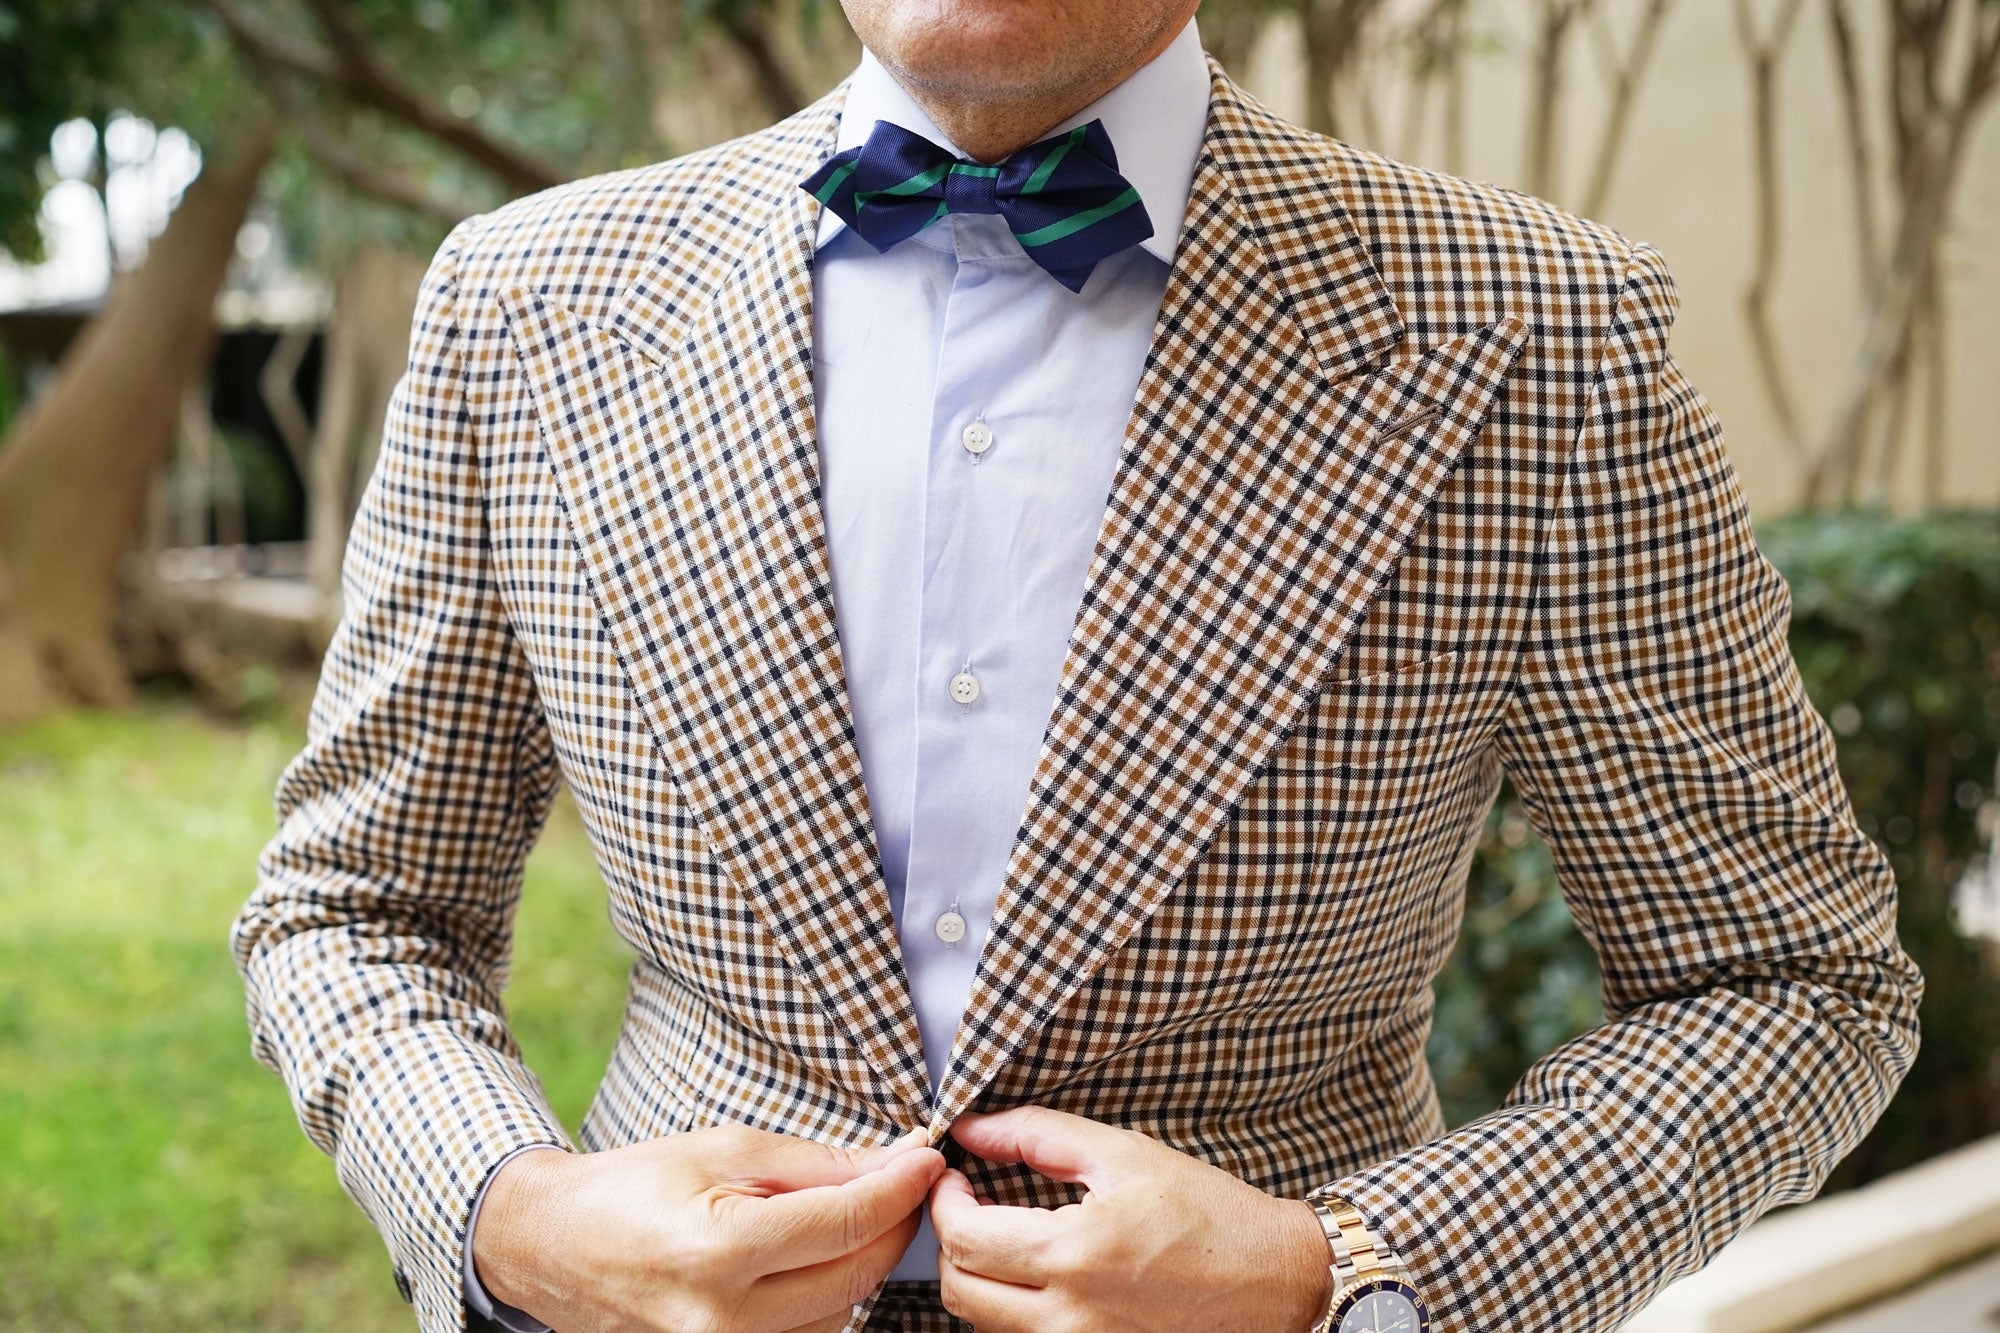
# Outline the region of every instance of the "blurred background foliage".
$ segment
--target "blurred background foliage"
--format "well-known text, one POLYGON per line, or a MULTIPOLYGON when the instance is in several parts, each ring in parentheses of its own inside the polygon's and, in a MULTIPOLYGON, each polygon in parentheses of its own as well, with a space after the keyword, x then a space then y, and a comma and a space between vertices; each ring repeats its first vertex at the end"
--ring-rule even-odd
MULTIPOLYGON (((1862 828, 1886 852, 1897 874, 1902 941, 1927 975, 1922 1050, 1903 1088, 1867 1141, 1841 1166, 1835 1185, 1858 1183, 2000 1130, 2000 980, 1990 944, 1971 939, 1960 923, 1952 892, 1989 850, 1996 769, 2000 769, 2000 513, 1939 511, 1918 519, 1857 510, 1788 516, 1758 525, 1758 541, 1792 588, 1791 646, 1810 696, 1835 733, 1840 767, 1862 828)), ((1438 986, 1438 1012, 1431 1052, 1449 1119, 1456 1124, 1492 1109, 1531 1062, 1601 1017, 1595 959, 1567 916, 1549 857, 1509 786, 1490 815, 1469 883, 1465 932, 1438 986)))
MULTIPOLYGON (((270 797, 279 769, 302 741, 304 679, 265 671, 243 682, 229 713, 163 679, 124 711, 66 712, 0 733, 0 1129, 0 1328, 165 1331, 201 1326, 345 1330, 400 1327, 408 1317, 386 1279, 379 1243, 292 1122, 281 1086, 248 1058, 240 987, 222 943, 270 829, 270 797)), ((1834 1182, 1850 1185, 2000 1129, 2000 985, 1989 954, 1960 928, 1949 891, 1986 848, 2000 733, 2000 515, 1982 510, 1909 519, 1877 512, 1791 517, 1760 524, 1759 540, 1793 587, 1792 645, 1815 705, 1829 719, 1860 822, 1891 856, 1901 891, 1901 935, 1928 975, 1923 1051, 1902 1092, 1834 1182)), ((1464 937, 1440 979, 1431 1054, 1449 1119, 1457 1124, 1494 1108, 1531 1061, 1600 1019, 1595 961, 1565 912, 1548 853, 1508 790, 1490 816, 1469 880, 1464 937)), ((514 1027, 563 1120, 575 1126, 588 1103, 619 1022, 628 953, 609 928, 588 836, 563 802, 529 864, 508 1001, 514 1027)))
MULTIPOLYGON (((409 1308, 396 1296, 380 1241, 293 1121, 282 1086, 248 1056, 243 992, 223 942, 253 878, 256 853, 271 831, 271 795, 279 770, 303 740, 302 699, 263 675, 244 684, 250 705, 225 718, 162 681, 123 711, 67 712, 0 733, 0 1120, 0 1327, 15 1333, 184 1333, 189 1329, 358 1330, 408 1328, 409 1308)), ((528 871, 509 1001, 516 1033, 566 1123, 581 1119, 617 1029, 629 956, 609 927, 587 836, 566 805, 559 810, 528 871)))
POLYGON ((27 259, 40 255, 37 210, 48 184, 47 144, 58 125, 81 116, 102 127, 121 112, 179 128, 201 145, 224 147, 256 123, 280 119, 293 131, 270 166, 269 194, 297 256, 331 264, 357 244, 385 239, 428 251, 450 223, 521 193, 586 174, 658 160, 786 115, 844 72, 858 48, 827 0, 344 0, 0 0, 0 247, 27 259))
MULTIPOLYGON (((291 1121, 280 1084, 252 1063, 224 932, 250 886, 279 767, 302 741, 304 694, 331 614, 342 540, 404 344, 416 272, 451 223, 557 181, 656 160, 770 123, 833 85, 860 49, 828 0, 0 0, 0 249, 27 263, 43 256, 51 192, 83 183, 108 222, 110 289, 64 317, 62 339, 10 339, 0 310, 0 1326, 10 1329, 367 1328, 406 1326, 378 1242, 291 1121), (152 148, 182 135, 200 171, 170 185, 172 213, 136 248, 110 237, 121 135, 152 148), (304 592, 303 632, 276 639, 221 615, 227 593, 304 592), (90 142, 80 177, 63 178, 50 145, 63 132, 90 142), (303 276, 318 304, 270 315, 279 278, 303 276), (211 356, 212 305, 233 341, 211 356)), ((1792 645, 1814 703, 1830 722, 1859 819, 1896 866, 1903 938, 1929 978, 1923 1052, 1902 1093, 1835 1182, 1853 1184, 2000 1128, 2000 992, 1992 941, 1969 928, 1959 895, 1992 846, 2000 720, 2000 513, 1946 508, 1992 463, 1990 415, 1951 410, 1994 346, 1958 320, 1997 308, 1977 245, 1947 246, 1996 209, 1954 205, 2000 77, 2000 0, 1739 0, 1730 7, 1659 0, 1203 0, 1201 35, 1223 64, 1314 129, 1603 216, 1618 180, 1659 174, 1709 233, 1725 186, 1742 198, 1734 301, 1703 299, 1740 322, 1752 399, 1730 410, 1732 454, 1772 477, 1788 511, 1759 516, 1758 537, 1793 589, 1792 645), (1707 26, 1679 71, 1675 119, 1708 115, 1716 86, 1696 77, 1725 59, 1743 97, 1728 126, 1750 181, 1729 181, 1712 144, 1627 171, 1634 117, 1672 21, 1707 26), (1812 294, 1851 288, 1842 320, 1786 318, 1776 296, 1787 248, 1830 229, 1834 210, 1785 211, 1801 176, 1848 192, 1852 254, 1810 268, 1812 294), (1476 170, 1480 134, 1502 120, 1521 130, 1513 166, 1476 170), (1785 160, 1785 124, 1809 123, 1810 170, 1785 160), (1815 338, 1829 350, 1810 377, 1795 362, 1815 338), (1811 98, 1795 91, 1806 58, 1821 67, 1811 98)), ((1492 1109, 1532 1060, 1600 1019, 1595 961, 1565 912, 1548 855, 1509 789, 1489 817, 1468 886, 1465 933, 1439 984, 1432 1058, 1454 1124, 1492 1109)), ((587 837, 562 807, 531 863, 508 1005, 529 1059, 571 1125, 587 1104, 617 1026, 627 957, 609 928, 587 837)))

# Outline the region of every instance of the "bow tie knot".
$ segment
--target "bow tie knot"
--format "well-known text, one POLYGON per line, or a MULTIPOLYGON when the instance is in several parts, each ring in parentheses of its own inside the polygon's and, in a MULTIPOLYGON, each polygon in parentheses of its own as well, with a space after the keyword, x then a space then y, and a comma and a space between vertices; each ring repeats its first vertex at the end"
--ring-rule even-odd
POLYGON ((1098 261, 1151 237, 1154 230, 1135 188, 1116 169, 1116 155, 1100 120, 1030 145, 991 166, 958 158, 943 147, 890 121, 877 121, 865 143, 832 156, 801 184, 804 189, 842 218, 878 251, 885 251, 949 214, 999 214, 1030 257, 1070 290, 1079 292, 1098 261))
POLYGON ((944 181, 944 201, 948 212, 987 214, 999 214, 998 193, 999 169, 966 162, 953 162, 944 181))

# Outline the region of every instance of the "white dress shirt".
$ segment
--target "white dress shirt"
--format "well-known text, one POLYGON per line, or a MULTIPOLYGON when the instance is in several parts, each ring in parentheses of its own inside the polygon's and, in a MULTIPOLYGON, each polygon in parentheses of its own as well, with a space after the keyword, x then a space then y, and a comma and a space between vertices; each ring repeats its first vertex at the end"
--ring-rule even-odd
MULTIPOLYGON (((1029 788, 1186 208, 1208 113, 1209 73, 1193 20, 1161 54, 1048 134, 1102 118, 1123 174, 1137 190, 1155 231, 1143 244, 1100 261, 1079 294, 1067 290, 1028 257, 998 215, 951 215, 880 253, 828 209, 820 213, 813 281, 813 374, 820 471, 836 616, 864 781, 934 1091, 947 1064, 1029 788)), ((965 157, 870 53, 851 77, 835 150, 862 144, 878 119, 891 121, 965 157)), ((937 1243, 927 1216, 891 1278, 935 1279, 937 1243)), ((468 1244, 465 1286, 474 1310, 492 1309, 473 1272, 468 1244)), ((495 1318, 524 1331, 541 1326, 502 1306, 495 1318)))

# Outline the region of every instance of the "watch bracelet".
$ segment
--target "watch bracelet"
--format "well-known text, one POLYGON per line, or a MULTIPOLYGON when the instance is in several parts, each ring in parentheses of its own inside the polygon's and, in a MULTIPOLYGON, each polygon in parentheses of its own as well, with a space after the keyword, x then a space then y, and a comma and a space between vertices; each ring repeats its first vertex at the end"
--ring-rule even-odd
POLYGON ((1398 1272, 1403 1268, 1399 1259, 1357 1208, 1339 1195, 1315 1190, 1304 1197, 1313 1208, 1329 1246, 1330 1291, 1326 1306, 1309 1328, 1308 1333, 1331 1333, 1333 1314, 1344 1292, 1360 1278, 1359 1269, 1334 1212, 1337 1207, 1349 1213, 1367 1238, 1373 1257, 1373 1272, 1398 1272))
MULTIPOLYGON (((1337 1228, 1329 1228, 1327 1236, 1331 1255, 1330 1265, 1335 1281, 1335 1298, 1343 1287, 1356 1279, 1358 1270, 1344 1238, 1337 1228)), ((1376 1229, 1367 1225, 1364 1216, 1363 1224, 1371 1239, 1376 1263, 1384 1270, 1400 1270, 1404 1267, 1399 1258, 1376 1229)), ((1315 1191, 1305 1196, 1307 1202, 1317 1202, 1328 1207, 1345 1206, 1360 1214, 1349 1201, 1336 1194, 1315 1191)))

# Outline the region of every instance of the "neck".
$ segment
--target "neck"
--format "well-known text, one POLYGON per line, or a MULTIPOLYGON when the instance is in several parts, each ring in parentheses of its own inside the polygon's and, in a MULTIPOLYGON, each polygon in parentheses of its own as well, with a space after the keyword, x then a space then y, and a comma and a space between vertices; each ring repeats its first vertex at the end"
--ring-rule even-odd
POLYGON ((995 163, 1043 137, 1068 118, 1097 101, 1167 49, 1193 12, 1192 4, 1177 20, 1166 23, 1152 41, 1128 62, 1056 90, 1040 90, 1016 95, 974 96, 958 88, 944 89, 926 86, 891 67, 890 71, 936 126, 961 150, 980 163, 995 163))
POLYGON ((1038 140, 1071 115, 1089 105, 1116 83, 1112 83, 1098 92, 1078 97, 1015 104, 970 105, 963 103, 934 103, 912 90, 913 97, 950 141, 975 160, 989 165, 1038 140))

